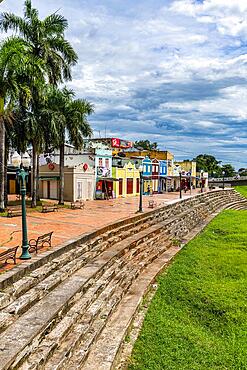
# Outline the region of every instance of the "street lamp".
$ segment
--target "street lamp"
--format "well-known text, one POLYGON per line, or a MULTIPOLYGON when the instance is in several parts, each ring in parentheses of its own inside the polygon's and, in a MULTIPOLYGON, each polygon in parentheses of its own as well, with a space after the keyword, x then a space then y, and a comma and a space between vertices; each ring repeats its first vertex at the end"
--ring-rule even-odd
POLYGON ((22 157, 15 151, 12 157, 12 165, 17 168, 16 174, 20 185, 20 191, 22 203, 22 255, 21 253, 20 259, 27 260, 25 259, 30 259, 31 257, 29 253, 29 248, 27 234, 26 208, 26 203, 25 199, 26 195, 26 185, 28 174, 28 169, 30 165, 30 157, 28 153, 24 153, 22 157))
POLYGON ((189 183, 190 193, 191 196, 192 192, 191 186, 192 188, 191 179, 191 171, 188 172, 189 178, 189 183))
POLYGON ((179 175, 180 181, 179 185, 180 195, 180 199, 182 199, 182 173, 180 170, 179 175))
POLYGON ((203 170, 201 170, 201 193, 203 193, 203 170))
POLYGON ((222 172, 223 178, 223 191, 225 187, 225 171, 222 172))
POLYGON ((143 191, 143 166, 141 165, 139 166, 140 182, 139 180, 140 185, 139 194, 140 194, 139 203, 139 208, 138 212, 142 213, 143 211, 142 201, 143 191))

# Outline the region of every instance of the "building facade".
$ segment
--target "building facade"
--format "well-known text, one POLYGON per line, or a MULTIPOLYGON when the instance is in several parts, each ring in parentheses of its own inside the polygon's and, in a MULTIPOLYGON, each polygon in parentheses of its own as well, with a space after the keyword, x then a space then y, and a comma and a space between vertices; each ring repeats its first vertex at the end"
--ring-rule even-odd
POLYGON ((113 177, 117 179, 117 181, 114 181, 114 193, 116 197, 126 197, 138 195, 140 191, 140 173, 138 168, 136 168, 135 164, 129 161, 128 163, 125 163, 123 167, 113 167, 113 177))
MULTIPOLYGON (((80 199, 85 200, 90 200, 94 199, 95 187, 95 172, 93 167, 84 162, 85 163, 73 167, 65 166, 64 171, 64 200, 66 201, 73 202, 80 199)), ((54 163, 50 163, 39 167, 39 194, 42 199, 50 199, 59 200, 59 186, 60 182, 59 171, 59 165, 54 163)))

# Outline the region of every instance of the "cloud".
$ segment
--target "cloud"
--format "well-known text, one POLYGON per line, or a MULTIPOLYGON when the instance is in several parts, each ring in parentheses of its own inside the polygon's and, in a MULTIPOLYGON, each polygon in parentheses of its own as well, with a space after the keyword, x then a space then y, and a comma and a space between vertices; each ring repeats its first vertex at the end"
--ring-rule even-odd
MULTIPOLYGON (((41 17, 57 10, 68 18, 70 26, 66 34, 79 56, 79 63, 73 70, 73 81, 68 85, 76 90, 77 95, 88 99, 95 104, 96 112, 90 119, 96 135, 109 135, 125 137, 130 140, 147 139, 159 142, 160 147, 173 151, 179 159, 193 157, 202 152, 213 154, 221 160, 234 163, 237 167, 246 166, 247 138, 247 94, 246 90, 247 80, 247 23, 247 2, 242 0, 206 0, 202 1, 188 0, 117 0, 95 0, 87 1, 51 0, 45 3, 33 0, 33 4, 39 8, 41 17)), ((10 10, 22 14, 22 1, 6 0, 0 6, 1 10, 10 10)))

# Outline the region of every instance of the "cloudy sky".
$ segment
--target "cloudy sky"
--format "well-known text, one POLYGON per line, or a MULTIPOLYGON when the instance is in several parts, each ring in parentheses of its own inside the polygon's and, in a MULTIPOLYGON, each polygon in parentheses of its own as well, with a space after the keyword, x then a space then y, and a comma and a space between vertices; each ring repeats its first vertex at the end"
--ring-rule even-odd
MULTIPOLYGON (((95 106, 95 113, 90 119, 96 137, 113 136, 131 140, 148 139, 159 143, 160 148, 172 151, 178 159, 192 158, 201 153, 213 154, 225 163, 231 162, 237 167, 247 167, 247 13, 247 0, 87 0, 33 0, 34 6, 40 9, 40 16, 44 16, 57 10, 68 18, 70 26, 66 35, 79 55, 79 62, 73 71, 73 82, 68 85, 76 90, 77 96, 89 99, 95 106)), ((4 0, 0 7, 0 11, 11 11, 21 14, 23 1, 19 0, 4 0)))

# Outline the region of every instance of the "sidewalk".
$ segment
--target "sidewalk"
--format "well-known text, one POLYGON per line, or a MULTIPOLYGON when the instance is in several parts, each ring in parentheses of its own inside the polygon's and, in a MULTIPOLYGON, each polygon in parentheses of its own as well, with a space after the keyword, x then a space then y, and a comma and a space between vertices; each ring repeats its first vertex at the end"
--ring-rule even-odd
MULTIPOLYGON (((58 212, 43 213, 36 211, 27 214, 28 235, 28 239, 35 238, 50 231, 54 231, 52 241, 53 246, 60 244, 84 233, 89 232, 113 222, 133 216, 139 208, 139 197, 131 197, 127 198, 122 198, 106 200, 94 200, 85 202, 85 210, 73 210, 65 208, 61 208, 58 212)), ((0 217, 0 252, 17 245, 21 246, 22 237, 21 226, 21 217, 16 217, 10 218, 4 217, 0 217)), ((149 200, 154 200, 159 207, 179 199, 179 193, 173 193, 159 194, 151 196, 143 196, 143 208, 144 212, 150 211, 148 204, 149 200)), ((0 273, 14 267, 12 261, 5 265, 0 265, 0 273)), ((191 197, 188 191, 185 195, 183 192, 183 198, 191 197)), ((193 191, 192 195, 198 194, 199 190, 197 189, 193 191)), ((20 247, 17 254, 20 255, 21 249, 20 247)), ((17 258, 17 263, 23 262, 17 258)), ((42 253, 41 249, 38 253, 42 253)))

